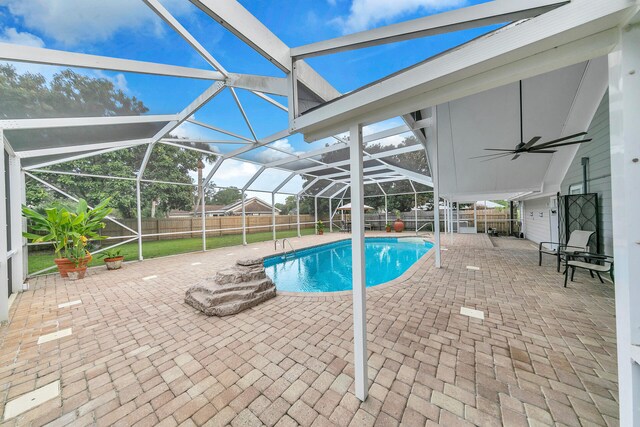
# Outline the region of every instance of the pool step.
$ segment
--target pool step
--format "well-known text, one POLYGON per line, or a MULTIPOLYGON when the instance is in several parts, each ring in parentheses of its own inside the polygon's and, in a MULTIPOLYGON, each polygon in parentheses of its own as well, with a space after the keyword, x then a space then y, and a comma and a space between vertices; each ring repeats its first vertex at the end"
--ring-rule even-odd
POLYGON ((230 269, 218 272, 213 278, 205 279, 199 283, 192 286, 186 291, 185 302, 190 305, 208 315, 223 316, 235 314, 276 296, 276 289, 274 283, 265 275, 262 258, 239 260, 237 265, 230 269))

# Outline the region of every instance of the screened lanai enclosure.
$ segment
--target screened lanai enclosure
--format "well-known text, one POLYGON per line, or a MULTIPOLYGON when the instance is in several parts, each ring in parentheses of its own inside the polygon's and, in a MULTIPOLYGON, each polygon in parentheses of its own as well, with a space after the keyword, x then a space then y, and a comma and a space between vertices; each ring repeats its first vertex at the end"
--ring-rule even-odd
MULTIPOLYGON (((81 197, 85 199, 108 197, 116 210, 103 234, 109 237, 92 251, 96 254, 121 245, 138 245, 137 258, 142 260, 145 255, 145 242, 185 238, 192 238, 188 245, 172 252, 207 249, 207 239, 222 235, 236 234, 245 245, 249 233, 270 231, 275 241, 279 231, 294 231, 298 235, 307 228, 313 230, 318 219, 326 221, 329 229, 341 230, 339 207, 350 200, 348 141, 343 135, 324 142, 320 148, 296 155, 277 148, 282 134, 259 142, 238 138, 225 141, 165 137, 155 138, 177 124, 165 121, 155 122, 159 117, 138 116, 139 123, 125 124, 117 117, 110 118, 115 124, 90 126, 66 118, 64 126, 41 128, 58 119, 48 119, 38 124, 30 118, 31 124, 4 131, 5 142, 21 160, 21 175, 31 205, 49 200, 76 201, 81 197), (232 180, 232 186, 241 196, 241 214, 233 217, 210 217, 207 212, 206 197, 226 188, 215 182, 238 170, 246 171, 232 180), (270 218, 245 212, 245 203, 249 194, 271 203, 270 218), (288 195, 296 198, 291 218, 282 218, 276 207, 277 202, 288 195), (167 158, 194 164, 178 164, 177 168, 196 169, 190 174, 172 174, 166 171, 167 158), (172 210, 160 213, 163 199, 182 214, 183 218, 172 218, 172 210), (96 164, 106 163, 108 174, 95 174, 96 164), (123 166, 121 155, 113 156, 114 151, 131 151, 123 166), (195 157, 175 154, 185 150, 195 153, 195 157), (162 224, 147 219, 168 216, 162 224), (199 169, 195 163, 200 155, 204 161, 199 169), (309 207, 302 215, 301 202, 309 207), (177 176, 180 181, 172 181, 171 176, 177 176)), ((365 163, 365 197, 375 199, 385 213, 378 215, 378 229, 396 216, 389 212, 388 202, 398 196, 410 196, 413 212, 407 212, 408 220, 418 224, 418 207, 425 209, 423 198, 432 191, 428 177, 425 150, 405 124, 392 132, 369 134, 363 147, 372 152, 365 163), (404 171, 415 176, 411 179, 403 175, 404 171)), ((29 276, 55 269, 46 244, 29 244, 30 256, 29 276), (49 266, 39 262, 40 257, 49 259, 49 266)))
POLYGON ((268 241, 313 232, 321 219, 330 231, 348 231, 352 246, 352 287, 354 395, 363 402, 368 396, 368 367, 364 235, 369 226, 380 229, 401 214, 411 232, 426 233, 434 245, 434 268, 442 268, 440 234, 453 232, 454 206, 488 200, 518 201, 533 195, 555 195, 578 149, 577 144, 584 138, 601 100, 609 99, 614 207, 613 222, 616 263, 616 294, 620 424, 639 425, 640 355, 640 316, 633 304, 640 301, 635 283, 640 276, 637 213, 638 149, 640 6, 636 0, 495 0, 325 40, 291 47, 246 8, 236 1, 192 0, 181 6, 169 1, 145 0, 135 12, 173 45, 165 63, 149 59, 165 53, 150 37, 148 46, 128 46, 116 57, 110 48, 53 50, 37 42, 22 43, 0 42, 2 112, 0 118, 4 172, 0 188, 7 206, 0 209, 0 222, 7 225, 7 239, 0 239, 0 319, 8 319, 8 296, 28 289, 27 276, 48 272, 52 265, 29 266, 29 255, 44 249, 21 238, 27 222, 21 217, 21 205, 87 199, 92 205, 109 196, 114 210, 109 220, 109 237, 96 247, 96 254, 111 247, 134 247, 136 260, 154 256, 150 243, 170 240, 178 252, 206 251, 227 235, 238 235, 236 243, 247 245, 258 232, 268 241), (428 52, 414 61, 380 68, 372 82, 359 80, 358 68, 368 57, 349 57, 352 51, 374 52, 396 42, 415 43, 415 52, 428 52), (561 149, 530 152, 536 141, 566 142, 561 149), (207 32, 183 17, 185 7, 208 21, 207 32), (149 227, 147 219, 162 217, 181 225, 166 229, 149 227), (324 57, 341 57, 339 78, 322 62, 324 57), (222 197, 226 189, 239 194, 240 206, 235 210, 222 197), (457 39, 432 47, 430 41, 455 32, 457 39), (349 202, 349 224, 346 228, 341 207, 349 202), (260 199, 258 211, 248 207, 253 197, 260 199), (484 158, 490 151, 503 153, 497 160, 484 158), (143 86, 148 99, 137 99, 143 86), (365 204, 375 207, 375 213, 365 212, 365 204))

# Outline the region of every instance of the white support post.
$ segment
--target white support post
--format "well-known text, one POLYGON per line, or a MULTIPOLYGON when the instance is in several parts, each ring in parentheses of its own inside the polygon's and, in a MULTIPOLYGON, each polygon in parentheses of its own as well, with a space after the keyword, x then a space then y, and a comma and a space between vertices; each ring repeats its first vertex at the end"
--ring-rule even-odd
POLYGON ((459 202, 455 202, 456 204, 456 225, 457 233, 460 233, 460 225, 459 206, 459 202))
POLYGON ((246 235, 246 222, 245 201, 245 192, 244 189, 241 193, 242 201, 241 199, 242 213, 242 241, 244 246, 248 245, 247 244, 246 235))
MULTIPOLYGON (((4 234, 0 240, 0 322, 8 321, 9 315, 9 307, 8 276, 7 241, 6 236, 4 234)), ((6 154, 3 146, 0 150, 0 222, 3 226, 7 223, 6 210, 6 204, 5 183, 6 175, 4 165, 4 157, 6 154)), ((3 141, 3 134, 0 128, 0 141, 3 141)))
POLYGON ((416 237, 418 234, 418 209, 417 192, 414 192, 414 207, 415 205, 414 211, 415 227, 415 231, 416 237))
POLYGON ((476 230, 477 233, 477 213, 476 204, 474 201, 474 209, 473 213, 474 215, 474 227, 476 230))
POLYGON ((485 199, 484 204, 484 209, 483 207, 484 215, 484 229, 485 233, 488 233, 487 224, 487 202, 485 199))
POLYGON ((445 198, 443 201, 444 226, 444 229, 445 235, 448 235, 449 230, 448 225, 448 202, 445 198))
POLYGON ((356 124, 350 127, 350 159, 351 193, 352 251, 353 314, 354 328, 354 348, 355 396, 363 402, 367 397, 368 391, 367 343, 366 310, 366 286, 364 224, 364 197, 363 174, 362 129, 361 124, 356 124))
POLYGON ((301 237, 300 224, 300 197, 298 194, 296 197, 296 207, 297 213, 296 211, 297 217, 297 237, 299 238, 301 237))
POLYGON ((26 240, 21 236, 26 223, 23 220, 21 211, 23 199, 25 194, 25 189, 23 183, 20 160, 16 155, 10 155, 8 175, 9 179, 9 208, 10 216, 8 219, 11 225, 11 250, 15 252, 10 261, 11 265, 11 273, 12 293, 22 292, 25 277, 24 274, 24 264, 25 259, 23 251, 26 249, 26 240))
POLYGON ((441 269, 440 213, 439 176, 438 142, 437 121, 437 110, 435 106, 431 110, 431 126, 427 128, 427 143, 433 144, 433 157, 430 164, 432 169, 433 189, 434 223, 434 229, 435 267, 441 269))
POLYGON ((137 213, 137 221, 138 243, 138 257, 139 261, 143 261, 143 253, 142 230, 142 216, 141 193, 141 181, 143 177, 145 170, 153 150, 155 143, 152 143, 148 145, 139 170, 136 181, 136 191, 137 213))
POLYGON ((619 35, 619 44, 609 56, 609 89, 612 207, 613 242, 615 261, 615 287, 616 333, 618 364, 619 406, 620 426, 640 426, 640 311, 637 307, 640 303, 640 288, 637 281, 640 276, 640 226, 637 220, 637 213, 640 208, 640 193, 637 186, 640 181, 640 145, 637 138, 640 133, 640 60, 640 14, 637 14, 628 25, 622 26, 619 35))
POLYGON ((318 222, 318 200, 317 196, 315 197, 314 198, 314 227, 316 230, 316 235, 317 233, 317 228, 316 226, 318 222))
POLYGON ((201 188, 200 201, 201 199, 201 220, 202 236, 202 240, 203 252, 207 250, 206 243, 206 219, 205 215, 206 213, 205 190, 204 179, 203 177, 201 188))
POLYGON ((277 240, 276 225, 276 218, 275 197, 275 192, 271 193, 272 214, 272 229, 273 241, 277 240))
POLYGON ((385 228, 388 222, 388 198, 387 194, 384 195, 385 209, 385 228))
POLYGON ((333 231, 333 219, 332 202, 332 198, 329 198, 329 230, 331 234, 333 231))
MULTIPOLYGON (((22 267, 22 272, 23 282, 25 281, 28 275, 28 252, 27 239, 23 239, 22 267)), ((21 199, 21 204, 26 206, 26 174, 24 170, 21 170, 20 175, 20 185, 22 190, 21 199)), ((27 231, 27 222, 26 218, 22 218, 22 231, 27 231)))
POLYGON ((143 261, 143 254, 142 233, 143 233, 142 226, 142 221, 141 198, 141 190, 140 186, 141 186, 140 180, 136 180, 136 186, 137 220, 138 246, 138 257, 139 261, 143 261))
POLYGON ((450 230, 449 233, 452 234, 453 234, 454 230, 454 203, 453 201, 449 201, 449 226, 450 230))
MULTIPOLYGON (((447 207, 446 203, 446 199, 443 199, 443 224, 444 228, 443 230, 446 235, 447 232, 447 218, 446 207, 447 207)), ((434 185, 434 192, 435 190, 435 183, 434 185)))

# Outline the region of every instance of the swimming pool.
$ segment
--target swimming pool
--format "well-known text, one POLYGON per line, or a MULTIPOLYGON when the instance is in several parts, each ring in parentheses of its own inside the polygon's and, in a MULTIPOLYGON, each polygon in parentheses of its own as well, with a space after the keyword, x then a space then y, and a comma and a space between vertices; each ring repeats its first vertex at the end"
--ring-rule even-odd
MULTIPOLYGON (((266 273, 274 282, 278 291, 301 292, 330 292, 352 290, 352 255, 351 240, 340 241, 296 251, 295 255, 290 253, 284 261, 281 255, 266 258, 264 262, 266 273)), ((365 238, 366 287, 370 287, 390 281, 400 276, 412 265, 432 248, 433 244, 420 238, 365 238)))

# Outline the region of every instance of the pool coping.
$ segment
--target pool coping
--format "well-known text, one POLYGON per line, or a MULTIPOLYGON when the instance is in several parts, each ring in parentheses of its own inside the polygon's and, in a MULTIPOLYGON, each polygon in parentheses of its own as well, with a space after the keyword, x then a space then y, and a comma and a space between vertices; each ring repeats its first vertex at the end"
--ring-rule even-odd
MULTIPOLYGON (((432 257, 434 250, 430 250, 421 257, 409 268, 400 276, 390 281, 366 288, 366 293, 384 290, 389 287, 403 283, 415 275, 417 271, 427 263, 432 257)), ((307 298, 334 299, 337 297, 343 299, 352 295, 353 291, 351 290, 328 292, 303 292, 281 291, 277 290, 277 296, 282 296, 298 298, 307 298)), ((307 249, 326 245, 327 243, 310 246, 303 248, 307 249)), ((402 239, 403 238, 416 238, 416 236, 409 236, 395 237, 394 238, 402 239)), ((435 243, 430 239, 423 239, 434 245, 432 249, 435 249, 435 243)), ((344 238, 331 243, 339 242, 352 239, 344 238)), ((384 237, 376 236, 376 238, 386 238, 384 237)))

